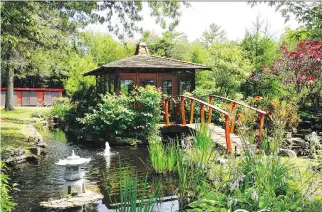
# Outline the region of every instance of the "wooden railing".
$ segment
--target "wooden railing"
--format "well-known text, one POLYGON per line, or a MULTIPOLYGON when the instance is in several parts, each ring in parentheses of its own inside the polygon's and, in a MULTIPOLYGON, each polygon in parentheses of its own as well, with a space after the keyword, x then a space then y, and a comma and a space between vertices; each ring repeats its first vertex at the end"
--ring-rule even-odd
POLYGON ((193 124, 194 112, 194 108, 195 102, 201 103, 200 104, 200 112, 201 124, 205 124, 205 107, 206 105, 209 109, 208 119, 207 122, 209 123, 211 122, 212 110, 215 110, 221 113, 225 116, 225 137, 227 149, 227 152, 231 152, 232 148, 231 146, 230 135, 230 114, 226 111, 214 105, 209 100, 209 103, 208 103, 196 98, 187 96, 180 95, 178 96, 171 96, 166 98, 165 101, 164 106, 165 114, 166 126, 172 126, 170 125, 169 112, 169 101, 172 99, 176 98, 180 98, 181 116, 182 121, 182 125, 185 126, 187 125, 185 114, 185 104, 184 104, 186 99, 190 100, 190 115, 189 124, 193 124))
MULTIPOLYGON (((230 129, 230 133, 234 133, 235 124, 236 106, 239 105, 252 110, 256 111, 259 115, 259 134, 257 144, 257 146, 258 148, 262 139, 263 134, 264 122, 264 118, 267 113, 267 112, 253 107, 241 102, 236 101, 228 98, 216 95, 209 95, 209 103, 211 104, 213 103, 213 99, 215 98, 231 102, 232 104, 231 120, 230 129)), ((212 114, 212 111, 209 111, 209 116, 211 112, 212 114)), ((208 118, 209 120, 209 117, 208 118)))

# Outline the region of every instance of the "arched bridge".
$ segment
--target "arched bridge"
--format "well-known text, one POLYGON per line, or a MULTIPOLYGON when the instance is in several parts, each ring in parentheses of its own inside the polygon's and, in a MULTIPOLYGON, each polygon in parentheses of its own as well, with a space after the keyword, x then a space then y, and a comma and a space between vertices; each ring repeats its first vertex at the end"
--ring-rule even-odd
POLYGON ((207 102, 195 97, 186 96, 182 95, 172 96, 168 97, 164 100, 165 124, 161 125, 165 128, 175 126, 184 126, 188 127, 192 129, 196 129, 196 125, 208 123, 208 125, 212 134, 211 137, 214 142, 226 148, 227 152, 231 152, 235 148, 239 153, 241 149, 241 141, 239 136, 234 133, 235 125, 236 107, 239 106, 247 108, 256 111, 259 117, 258 122, 259 120, 258 127, 259 132, 257 144, 258 147, 262 139, 263 134, 264 122, 264 118, 267 112, 250 106, 241 102, 237 101, 224 97, 216 95, 209 95, 209 101, 207 102), (181 115, 181 123, 176 123, 170 122, 169 108, 169 104, 171 100, 175 100, 180 99, 180 105, 179 103, 180 110, 175 110, 176 115, 181 115), (211 123, 214 109, 225 117, 225 123, 224 128, 214 125, 216 124, 211 123), (222 101, 226 101, 231 103, 231 111, 230 113, 225 110, 220 108, 213 103, 214 99, 218 99, 222 101), (195 123, 194 112, 196 101, 200 104, 200 123, 195 123), (186 100, 190 102, 190 111, 189 124, 186 119, 185 105, 186 100), (205 107, 209 108, 208 109, 208 117, 205 117, 205 107))

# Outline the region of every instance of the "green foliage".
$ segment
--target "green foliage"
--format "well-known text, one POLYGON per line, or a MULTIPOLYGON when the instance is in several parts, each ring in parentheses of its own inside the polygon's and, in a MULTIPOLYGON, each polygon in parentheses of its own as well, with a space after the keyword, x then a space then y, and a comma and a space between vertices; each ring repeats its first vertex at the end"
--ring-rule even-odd
MULTIPOLYGON (((138 174, 132 175, 130 170, 121 167, 120 163, 119 172, 119 187, 120 201, 118 204, 116 201, 116 211, 121 212, 149 212, 154 210, 152 209, 156 206, 157 200, 156 195, 158 191, 154 191, 148 196, 148 190, 149 186, 147 180, 149 175, 146 175, 145 180, 142 184, 144 186, 141 188, 139 187, 140 185, 138 174)), ((113 202, 110 189, 106 183, 109 197, 113 202)))
POLYGON ((267 97, 271 99, 279 99, 284 98, 286 97, 290 99, 294 99, 294 95, 293 97, 290 92, 287 91, 285 86, 284 84, 280 82, 280 78, 276 75, 272 75, 269 69, 264 69, 262 70, 252 74, 241 86, 241 90, 245 97, 251 96, 249 97, 260 96, 267 97))
POLYGON ((95 86, 95 78, 91 77, 85 77, 81 74, 83 74, 88 71, 97 67, 97 65, 94 61, 94 59, 91 55, 87 55, 82 57, 81 56, 77 54, 73 54, 73 57, 69 60, 67 64, 69 68, 69 78, 64 80, 64 87, 68 96, 72 96, 81 91, 88 90, 91 86, 95 86))
POLYGON ((252 35, 247 35, 244 39, 241 44, 242 48, 247 52, 247 56, 253 65, 255 70, 256 71, 261 70, 263 66, 269 66, 273 64, 274 59, 278 58, 279 56, 278 52, 279 48, 278 44, 268 37, 267 36, 263 36, 259 34, 256 34, 252 35))
POLYGON ((187 204, 198 199, 204 195, 210 187, 207 179, 206 168, 209 163, 210 158, 207 153, 201 151, 201 155, 197 158, 198 162, 192 161, 189 157, 185 156, 182 151, 177 151, 177 168, 179 180, 178 194, 180 203, 180 208, 184 208, 187 204))
POLYGON ((195 139, 193 145, 196 148, 202 151, 203 152, 207 152, 212 149, 213 143, 211 139, 211 134, 210 130, 208 126, 204 124, 203 124, 198 127, 197 128, 195 136, 195 139))
POLYGON ((177 161, 177 151, 181 151, 178 146, 179 145, 171 144, 162 144, 162 141, 158 141, 155 139, 149 141, 149 153, 152 165, 154 169, 157 173, 161 173, 172 172, 176 169, 177 161))
MULTIPOLYGON (((280 147, 284 134, 285 115, 280 119, 274 119, 274 131, 271 136, 270 140, 271 146, 275 147, 273 151, 269 155, 255 154, 255 149, 249 146, 244 148, 244 153, 238 158, 228 157, 227 163, 223 165, 215 163, 211 163, 206 166, 207 172, 207 192, 200 195, 198 199, 188 204, 188 211, 205 211, 209 210, 216 211, 291 211, 299 211, 313 209, 312 211, 317 211, 320 200, 312 201, 313 196, 318 192, 317 188, 321 185, 321 180, 318 176, 318 173, 312 173, 307 176, 303 176, 299 175, 299 171, 290 160, 284 160, 276 155, 277 151, 280 147)), ((238 128, 241 139, 256 143, 256 137, 252 135, 251 131, 248 124, 246 125, 241 122, 237 121, 237 125, 243 125, 238 128)))
MULTIPOLYGON (((321 30, 322 26, 322 18, 320 14, 322 13, 322 6, 321 1, 311 2, 300 1, 296 2, 290 1, 263 1, 270 6, 275 7, 281 14, 285 18, 285 22, 289 20, 291 16, 294 16, 297 21, 301 24, 297 31, 297 37, 302 37, 303 35, 309 39, 317 40, 322 41, 322 34, 321 30)), ((260 2, 253 1, 249 4, 255 5, 260 2)))
MULTIPOLYGON (((229 43, 221 43, 215 44, 209 49, 211 56, 207 61, 207 65, 212 69, 211 80, 213 83, 211 87, 215 88, 213 92, 223 96, 231 96, 235 94, 239 90, 240 86, 247 78, 251 74, 252 66, 247 58, 245 58, 245 53, 241 47, 235 43, 231 42, 229 43)), ((197 84, 197 89, 204 89, 204 81, 198 81, 197 84)), ((209 84, 205 81, 205 85, 209 86, 209 84)))
POLYGON ((69 60, 65 62, 66 66, 67 66, 69 71, 69 75, 68 79, 64 80, 64 86, 68 95, 72 96, 79 91, 88 90, 91 86, 95 86, 95 78, 90 76, 84 77, 83 75, 84 73, 94 69, 99 66, 113 61, 119 59, 132 55, 134 51, 134 45, 130 43, 126 45, 115 41, 110 35, 103 35, 96 33, 84 32, 79 34, 79 39, 74 45, 75 50, 70 53, 72 55, 69 60))
POLYGON ((227 40, 226 33, 225 31, 221 29, 221 27, 216 24, 212 23, 209 27, 209 29, 204 32, 203 31, 202 38, 202 42, 206 47, 210 47, 215 43, 222 42, 227 40))
POLYGON ((2 161, 0 161, 0 167, 1 171, 0 175, 1 191, 1 201, 0 208, 2 212, 8 212, 12 211, 12 210, 16 204, 13 202, 12 198, 9 194, 9 192, 12 188, 12 187, 9 182, 10 178, 4 172, 5 167, 2 161))
POLYGON ((65 97, 60 97, 56 99, 52 107, 52 109, 50 113, 51 116, 55 116, 59 117, 62 121, 66 120, 66 119, 69 115, 73 107, 72 103, 71 103, 69 98, 65 97))
POLYGON ((148 86, 145 88, 141 87, 137 89, 129 95, 119 94, 121 95, 107 94, 101 97, 100 103, 82 118, 79 120, 84 126, 85 132, 89 133, 94 131, 98 136, 110 139, 118 137, 128 137, 137 138, 145 141, 152 136, 156 135, 158 132, 158 124, 160 120, 161 109, 160 105, 161 99, 161 92, 153 86, 148 86))
MULTIPOLYGON (((0 4, 1 16, 1 63, 4 68, 1 74, 6 77, 6 81, 1 82, 2 86, 7 86, 6 110, 14 110, 13 95, 13 84, 15 75, 17 76, 15 85, 18 87, 63 87, 63 81, 69 77, 69 71, 72 70, 70 84, 67 89, 72 93, 77 89, 78 81, 90 81, 81 78, 73 69, 69 69, 67 63, 76 59, 76 64, 80 64, 82 69, 84 66, 83 60, 75 56, 75 42, 82 36, 78 36, 79 29, 91 23, 99 22, 108 24, 108 29, 122 39, 126 36, 133 37, 133 32, 142 30, 135 24, 142 19, 140 12, 144 7, 142 2, 104 2, 100 3, 96 2, 11 2, 7 1, 0 4), (118 23, 112 23, 113 17, 118 17, 118 23)), ((164 2, 150 2, 146 4, 152 9, 151 16, 156 18, 156 22, 161 24, 165 29, 167 21, 175 20, 167 27, 172 30, 180 22, 177 18, 180 14, 180 8, 184 5, 188 7, 189 3, 175 2, 166 3, 164 2)), ((95 54, 106 56, 106 52, 110 52, 111 49, 115 48, 115 42, 109 42, 111 48, 99 48, 94 49, 95 54)), ((98 64, 108 62, 99 59, 107 59, 103 57, 96 57, 98 64)), ((118 52, 112 52, 114 57, 118 57, 118 52)), ((96 65, 89 61, 90 66, 96 67, 96 65)), ((97 41, 102 42, 102 38, 97 41)), ((84 61, 88 61, 87 57, 84 61)), ((88 40, 85 35, 85 40, 88 40)))

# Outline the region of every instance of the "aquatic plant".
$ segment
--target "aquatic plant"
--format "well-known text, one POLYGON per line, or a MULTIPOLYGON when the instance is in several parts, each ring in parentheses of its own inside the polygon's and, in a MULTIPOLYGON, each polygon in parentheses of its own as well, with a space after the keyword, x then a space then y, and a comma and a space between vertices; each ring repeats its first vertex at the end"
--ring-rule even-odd
POLYGON ((149 153, 152 165, 154 169, 157 173, 162 173, 171 172, 175 170, 176 169, 177 159, 177 151, 180 151, 178 145, 176 144, 164 144, 156 139, 154 139, 149 141, 149 153))
POLYGON ((197 126, 196 130, 195 137, 193 145, 194 147, 202 151, 203 152, 207 152, 211 150, 212 148, 212 143, 213 145, 211 138, 211 133, 208 125, 207 124, 203 124, 198 126, 197 126))
POLYGON ((148 212, 152 211, 156 207, 157 201, 157 197, 158 189, 156 189, 149 194, 148 190, 150 187, 147 181, 148 179, 148 174, 146 174, 145 180, 142 182, 140 181, 137 173, 133 175, 133 173, 127 168, 121 167, 121 163, 119 161, 119 193, 120 201, 112 200, 112 196, 110 188, 107 181, 105 184, 107 188, 109 197, 111 202, 115 202, 111 205, 119 212, 148 212))
POLYGON ((184 208, 187 204, 198 199, 198 198, 203 196, 203 195, 207 190, 209 186, 207 178, 207 164, 209 161, 209 155, 203 152, 199 161, 200 162, 195 162, 188 157, 181 151, 177 151, 177 166, 179 182, 178 191, 179 200, 180 204, 180 208, 184 208))

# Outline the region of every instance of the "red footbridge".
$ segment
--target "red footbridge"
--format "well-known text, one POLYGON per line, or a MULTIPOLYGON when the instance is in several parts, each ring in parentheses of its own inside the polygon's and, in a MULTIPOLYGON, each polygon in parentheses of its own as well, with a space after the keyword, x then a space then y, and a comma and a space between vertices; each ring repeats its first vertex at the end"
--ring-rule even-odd
MULTIPOLYGON (((235 124, 236 112, 237 106, 247 108, 256 111, 256 114, 258 114, 258 138, 256 146, 259 147, 261 141, 263 136, 264 124, 264 118, 267 112, 253 107, 241 102, 237 101, 224 97, 216 95, 209 95, 209 100, 210 101, 206 102, 198 98, 183 95, 173 96, 167 97, 164 101, 164 114, 165 122, 160 126, 164 129, 176 127, 187 127, 194 130, 200 125, 207 124, 210 132, 212 141, 217 144, 226 149, 229 154, 234 149, 239 155, 242 150, 242 142, 240 137, 235 134, 235 124), (224 117, 225 123, 223 128, 212 123, 214 111, 216 111, 224 117), (231 107, 230 113, 227 111, 214 104, 214 99, 224 102, 230 103, 231 107), (171 114, 181 118, 174 122, 170 122, 170 117, 169 108, 171 101, 175 101, 175 110, 171 114), (198 123, 194 122, 195 103, 199 103, 200 107, 200 120, 198 123), (190 112, 189 117, 186 118, 186 113, 185 108, 189 107, 190 104, 190 112), (206 110, 208 114, 206 118, 206 116, 206 110), (190 102, 187 104, 188 100, 190 102)), ((243 141, 250 145, 247 141, 243 141)))

